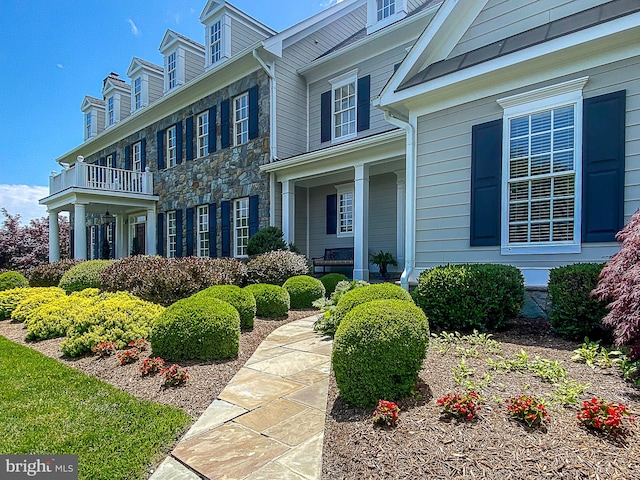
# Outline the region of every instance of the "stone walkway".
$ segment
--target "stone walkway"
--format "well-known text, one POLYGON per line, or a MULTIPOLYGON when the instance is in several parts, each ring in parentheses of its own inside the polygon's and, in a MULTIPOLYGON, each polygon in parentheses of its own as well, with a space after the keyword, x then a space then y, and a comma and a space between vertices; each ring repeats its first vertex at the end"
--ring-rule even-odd
POLYGON ((182 439, 177 446, 152 475, 151 480, 241 479, 253 480, 264 479, 296 480, 321 478, 322 452, 332 338, 316 334, 313 330, 315 316, 292 322, 273 331, 261 344, 251 357, 182 439))

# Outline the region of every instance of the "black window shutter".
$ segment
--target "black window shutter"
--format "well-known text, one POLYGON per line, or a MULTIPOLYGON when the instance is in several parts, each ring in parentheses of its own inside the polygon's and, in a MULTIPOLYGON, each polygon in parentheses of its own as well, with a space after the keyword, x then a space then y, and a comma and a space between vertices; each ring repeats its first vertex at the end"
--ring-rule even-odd
POLYGON ((193 123, 194 119, 192 115, 186 119, 185 132, 186 142, 185 153, 186 157, 186 161, 193 160, 194 156, 194 127, 193 123))
POLYGON ((249 197, 249 238, 259 231, 259 195, 254 195, 249 197))
POLYGON ((248 120, 248 133, 249 139, 253 139, 259 137, 259 90, 257 84, 249 89, 248 94, 249 111, 248 112, 249 117, 248 120))
POLYGON ((156 243, 157 254, 160 256, 164 256, 164 213, 157 213, 157 222, 156 226, 157 230, 157 245, 156 243))
POLYGON ((127 145, 124 150, 125 154, 125 167, 123 167, 127 170, 131 170, 131 146, 127 145))
POLYGON ((209 256, 213 258, 217 257, 217 246, 216 244, 217 238, 216 211, 217 205, 213 203, 209 205, 209 256))
POLYGON ((75 250, 74 249, 75 242, 74 233, 74 229, 70 228, 69 233, 69 258, 74 259, 74 254, 75 250))
POLYGON ((614 242, 616 233, 624 226, 624 192, 626 91, 623 90, 583 100, 583 149, 582 242, 614 242))
POLYGON ((106 166, 106 158, 104 157, 100 157, 98 163, 99 166, 106 166))
POLYGON ((143 138, 140 143, 141 143, 140 149, 141 151, 141 170, 143 173, 146 169, 146 138, 143 138))
POLYGON ((337 232, 337 194, 333 194, 331 195, 327 195, 326 200, 326 235, 335 235, 337 232))
POLYGON ((157 156, 157 163, 159 171, 164 169, 164 130, 157 131, 157 144, 156 148, 157 156))
POLYGON ((183 240, 183 234, 182 229, 183 225, 182 218, 182 210, 180 209, 176 211, 176 257, 183 257, 183 250, 182 246, 183 240))
POLYGON ((231 220, 230 216, 231 212, 230 210, 231 208, 230 201, 221 201, 221 253, 222 257, 231 257, 231 220))
POLYGON ((321 142, 330 141, 332 137, 331 132, 331 114, 332 110, 331 106, 332 102, 332 91, 326 91, 321 96, 321 142))
POLYGON ((85 229, 86 243, 86 258, 89 259, 91 258, 91 252, 90 248, 91 242, 91 234, 90 227, 86 225, 85 229))
POLYGON ((497 120, 473 126, 472 131, 471 186, 471 203, 470 246, 495 246, 501 244, 501 196, 502 174, 502 140, 503 120, 497 120))
POLYGON ((357 79, 357 130, 358 132, 370 129, 370 76, 368 75, 357 79))
POLYGON ((226 99, 221 102, 220 108, 221 114, 221 130, 220 134, 221 142, 221 148, 223 149, 229 147, 231 144, 231 121, 230 100, 226 99))
POLYGON ((182 164, 182 149, 183 145, 182 128, 182 123, 181 121, 176 124, 176 164, 182 164))
POLYGON ((94 241, 93 258, 96 259, 100 259, 100 231, 98 228, 94 228, 93 237, 94 241))
MULTIPOLYGON (((99 258, 103 259, 102 258, 102 248, 103 244, 107 241, 107 237, 106 233, 107 229, 107 224, 102 224, 100 227, 100 239, 98 249, 99 247, 99 258)), ((109 255, 110 257, 110 252, 109 255)))
POLYGON ((214 105, 213 107, 209 109, 209 124, 208 141, 209 153, 216 152, 216 119, 217 109, 214 105))
POLYGON ((187 208, 186 211, 186 256, 193 256, 194 254, 194 208, 187 208))

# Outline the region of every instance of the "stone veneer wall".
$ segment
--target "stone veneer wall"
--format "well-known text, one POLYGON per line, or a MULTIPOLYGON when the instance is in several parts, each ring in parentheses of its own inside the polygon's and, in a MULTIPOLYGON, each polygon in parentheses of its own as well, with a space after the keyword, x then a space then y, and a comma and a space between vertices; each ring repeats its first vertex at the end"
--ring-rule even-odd
MULTIPOLYGON (((269 162, 269 111, 269 79, 262 70, 258 70, 229 86, 198 100, 186 107, 107 148, 87 157, 85 161, 89 163, 97 162, 100 157, 116 152, 116 166, 123 169, 125 165, 125 147, 146 138, 146 166, 153 172, 154 194, 159 195, 158 213, 183 209, 183 254, 186 254, 186 208, 216 202, 217 234, 216 242, 218 257, 221 253, 220 201, 255 195, 259 196, 259 228, 267 227, 269 223, 269 175, 259 171, 259 166, 269 162), (255 85, 259 86, 259 136, 240 146, 220 149, 220 102, 225 99, 232 99, 255 85), (186 161, 186 118, 194 115, 194 137, 197 129, 195 116, 213 106, 217 106, 216 131, 216 151, 204 157, 186 161), (156 148, 158 131, 163 130, 177 123, 182 120, 183 137, 182 148, 182 163, 173 167, 158 171, 156 148)), ((194 140, 194 155, 198 154, 194 140)), ((166 223, 163 231, 166 239, 166 223)))

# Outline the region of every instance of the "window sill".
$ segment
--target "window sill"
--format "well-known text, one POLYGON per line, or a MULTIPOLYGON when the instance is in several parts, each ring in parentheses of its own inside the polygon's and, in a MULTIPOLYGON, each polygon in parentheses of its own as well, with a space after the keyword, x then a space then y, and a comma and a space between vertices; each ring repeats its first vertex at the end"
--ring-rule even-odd
POLYGON ((338 233, 336 234, 337 238, 349 238, 354 237, 354 233, 352 232, 348 232, 350 233, 338 233))
POLYGON ((332 138, 331 142, 334 143, 340 143, 349 140, 357 138, 357 133, 352 133, 354 134, 351 134, 335 138, 332 138))
POLYGON ((581 253, 581 244, 540 244, 538 245, 523 245, 501 246, 501 255, 526 255, 531 254, 535 255, 550 254, 577 254, 581 253))

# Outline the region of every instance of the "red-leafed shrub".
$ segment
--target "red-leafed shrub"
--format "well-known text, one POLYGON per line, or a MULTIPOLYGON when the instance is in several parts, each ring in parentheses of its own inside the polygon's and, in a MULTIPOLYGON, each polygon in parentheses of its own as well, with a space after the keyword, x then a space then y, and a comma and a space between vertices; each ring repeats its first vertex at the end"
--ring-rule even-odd
POLYGON ((29 283, 30 287, 47 287, 58 286, 63 275, 72 268, 82 262, 82 260, 70 259, 65 259, 51 263, 48 263, 40 265, 33 269, 30 274, 29 283))
POLYGON ((600 275, 600 279, 593 293, 599 299, 608 302, 609 313, 603 318, 603 324, 612 328, 615 340, 616 346, 626 346, 629 350, 629 355, 632 360, 640 359, 640 294, 640 231, 640 209, 632 217, 626 226, 616 235, 616 239, 621 243, 621 249, 607 262, 600 275))

